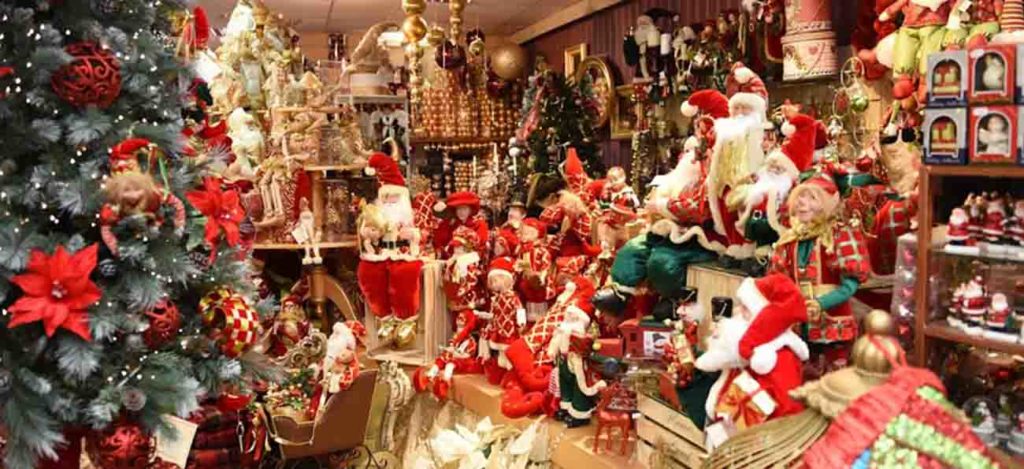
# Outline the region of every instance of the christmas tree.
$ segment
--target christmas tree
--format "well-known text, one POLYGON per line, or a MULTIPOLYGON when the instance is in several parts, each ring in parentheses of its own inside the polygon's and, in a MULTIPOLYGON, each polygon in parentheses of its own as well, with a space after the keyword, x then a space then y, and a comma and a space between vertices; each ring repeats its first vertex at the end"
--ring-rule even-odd
POLYGON ((515 173, 519 177, 513 183, 517 192, 523 193, 525 180, 534 174, 555 174, 565 158, 567 148, 574 147, 590 176, 597 176, 604 172, 604 167, 596 140, 594 124, 599 111, 592 87, 592 80, 587 74, 578 82, 551 71, 543 71, 530 77, 529 84, 523 99, 522 117, 512 152, 518 166, 515 173))
POLYGON ((258 328, 246 255, 241 247, 245 215, 236 192, 227 188, 192 157, 197 151, 184 137, 183 110, 193 87, 191 73, 175 52, 181 42, 202 39, 195 22, 174 0, 19 0, 0 3, 0 243, 0 433, 6 437, 2 464, 9 469, 29 469, 46 460, 71 459, 63 452, 78 445, 84 433, 87 444, 118 428, 147 445, 153 434, 167 435, 163 415, 188 416, 203 397, 215 397, 227 386, 235 390, 258 364, 249 350, 258 328))

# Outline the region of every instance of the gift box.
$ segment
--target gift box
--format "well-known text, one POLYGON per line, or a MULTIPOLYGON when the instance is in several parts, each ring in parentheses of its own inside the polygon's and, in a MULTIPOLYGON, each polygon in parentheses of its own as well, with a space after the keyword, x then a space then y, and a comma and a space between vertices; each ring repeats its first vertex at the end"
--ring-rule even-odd
POLYGON ((1018 149, 1018 110, 1016 106, 1007 105, 1003 106, 987 106, 973 107, 970 112, 969 160, 973 164, 1013 164, 1017 162, 1018 149))
POLYGON ((1013 103, 1015 99, 1016 77, 1015 73, 1017 62, 1016 45, 1004 44, 999 44, 973 48, 968 51, 969 65, 969 79, 968 101, 972 104, 1006 104, 1013 103))
POLYGON ((967 105, 967 91, 968 87, 966 74, 968 58, 965 50, 934 53, 929 55, 927 61, 927 91, 926 102, 929 107, 958 107, 967 105))
POLYGON ((947 165, 963 165, 967 163, 968 146, 967 141, 968 136, 967 125, 967 110, 963 108, 956 108, 938 109, 930 108, 925 110, 923 126, 924 134, 924 160, 926 164, 947 165))

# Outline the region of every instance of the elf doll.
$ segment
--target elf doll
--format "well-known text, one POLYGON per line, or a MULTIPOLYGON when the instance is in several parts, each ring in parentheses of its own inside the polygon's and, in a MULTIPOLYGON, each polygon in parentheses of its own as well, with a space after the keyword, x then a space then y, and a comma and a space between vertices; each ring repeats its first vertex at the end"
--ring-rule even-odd
POLYGON ((448 399, 452 377, 456 374, 469 374, 480 373, 482 369, 479 357, 478 343, 474 334, 477 330, 479 323, 474 310, 461 310, 456 319, 458 332, 449 342, 429 369, 419 368, 415 371, 412 378, 413 384, 417 392, 423 392, 430 387, 436 399, 443 401, 448 399))
POLYGON ((894 80, 893 97, 900 100, 911 96, 916 89, 915 78, 926 73, 927 63, 925 59, 929 54, 941 50, 945 32, 944 28, 950 15, 951 8, 955 0, 896 0, 879 15, 878 19, 883 22, 895 22, 898 14, 902 13, 902 23, 896 34, 893 69, 894 80))
POLYGON ((435 211, 446 211, 448 216, 440 222, 434 234, 434 247, 440 258, 447 258, 452 254, 446 250, 456 230, 460 227, 465 227, 475 232, 477 237, 476 246, 481 256, 481 260, 485 257, 488 244, 489 230, 486 220, 480 210, 480 199, 475 193, 467 191, 461 191, 450 194, 445 202, 438 202, 435 206, 435 211))
POLYGON ((831 177, 823 173, 809 179, 793 189, 788 199, 791 229, 784 233, 776 244, 769 268, 771 272, 783 273, 797 283, 805 299, 808 318, 804 337, 820 351, 830 370, 845 367, 850 345, 857 335, 857 325, 849 301, 871 272, 867 245, 860 231, 846 224, 840 219, 841 209, 837 187, 831 177))
POLYGON ((477 233, 468 227, 460 226, 453 233, 445 250, 452 255, 445 263, 443 272, 444 286, 444 291, 447 301, 448 309, 454 316, 465 310, 471 311, 483 305, 483 296, 479 290, 479 282, 483 269, 480 256, 477 250, 478 242, 477 233))
POLYGON ((545 241, 547 228, 545 223, 535 218, 528 218, 523 220, 519 231, 520 247, 515 268, 519 280, 515 288, 525 304, 528 322, 537 321, 547 310, 548 303, 553 297, 547 289, 548 282, 547 278, 552 265, 552 257, 545 241))
MULTIPOLYGON (((515 281, 514 267, 512 261, 505 257, 499 257, 492 261, 488 274, 488 286, 491 293, 490 302, 490 321, 484 332, 483 336, 490 350, 497 352, 498 356, 493 364, 502 370, 511 370, 511 364, 508 360, 505 352, 509 344, 519 338, 520 332, 526 323, 526 313, 519 298, 514 289, 515 281)), ((488 373, 489 378, 500 376, 504 373, 503 372, 488 373)), ((495 381, 500 382, 500 378, 495 381)))
POLYGON ((601 201, 606 205, 612 205, 619 201, 623 202, 626 205, 635 208, 639 207, 639 200, 632 187, 628 184, 625 171, 622 167, 615 166, 609 169, 606 174, 606 183, 603 184, 601 201))
POLYGON ((1000 32, 999 20, 1003 9, 1003 0, 956 0, 946 24, 946 30, 943 43, 947 48, 972 48, 986 44, 996 33, 1000 32))

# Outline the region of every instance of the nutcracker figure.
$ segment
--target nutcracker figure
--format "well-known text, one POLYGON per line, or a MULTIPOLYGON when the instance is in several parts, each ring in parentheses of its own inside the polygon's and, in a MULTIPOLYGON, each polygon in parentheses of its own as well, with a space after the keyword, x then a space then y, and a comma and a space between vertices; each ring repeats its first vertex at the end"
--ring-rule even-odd
POLYGON ((447 211, 447 217, 440 222, 434 234, 434 247, 440 258, 448 258, 452 253, 445 251, 456 229, 464 226, 475 232, 477 236, 477 247, 482 259, 486 258, 487 249, 489 238, 489 229, 485 218, 480 209, 480 199, 475 193, 467 191, 451 193, 445 202, 438 202, 435 206, 435 211, 447 211))
POLYGON ((796 282, 805 298, 809 318, 805 330, 805 337, 822 355, 828 366, 837 369, 845 365, 850 345, 857 335, 857 323, 848 302, 871 272, 867 243, 860 231, 842 222, 839 218, 841 212, 838 191, 831 177, 820 173, 794 188, 788 199, 791 229, 783 234, 775 246, 769 270, 787 275, 796 282))
POLYGON ((519 231, 520 249, 515 269, 519 279, 516 288, 525 303, 528 321, 533 322, 542 317, 547 309, 548 303, 554 296, 547 288, 548 283, 547 279, 552 265, 552 257, 545 241, 547 229, 546 224, 535 218, 524 219, 519 231))
POLYGON ((445 250, 452 255, 446 262, 443 270, 444 292, 447 300, 448 310, 454 315, 458 315, 464 310, 472 311, 484 305, 483 296, 480 290, 480 280, 483 268, 478 250, 478 239, 475 231, 466 226, 460 226, 453 233, 445 250))

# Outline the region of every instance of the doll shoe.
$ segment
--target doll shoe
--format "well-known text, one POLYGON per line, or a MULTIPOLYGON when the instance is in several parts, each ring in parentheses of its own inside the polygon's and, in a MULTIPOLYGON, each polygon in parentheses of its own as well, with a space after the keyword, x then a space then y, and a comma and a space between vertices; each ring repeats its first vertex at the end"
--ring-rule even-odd
POLYGON ((397 323, 391 316, 380 320, 380 327, 377 331, 377 336, 378 340, 381 345, 386 345, 394 342, 397 323))
POLYGON ((418 367, 414 373, 411 380, 413 385, 414 390, 418 393, 426 391, 430 386, 430 379, 427 375, 426 369, 422 367, 418 367))
POLYGON ((414 318, 399 321, 394 333, 394 346, 397 348, 405 348, 413 344, 416 339, 416 332, 417 324, 414 318))
POLYGON ((434 383, 433 389, 433 393, 436 398, 440 401, 445 401, 448 399, 450 390, 450 382, 446 380, 442 379, 436 379, 434 383))

